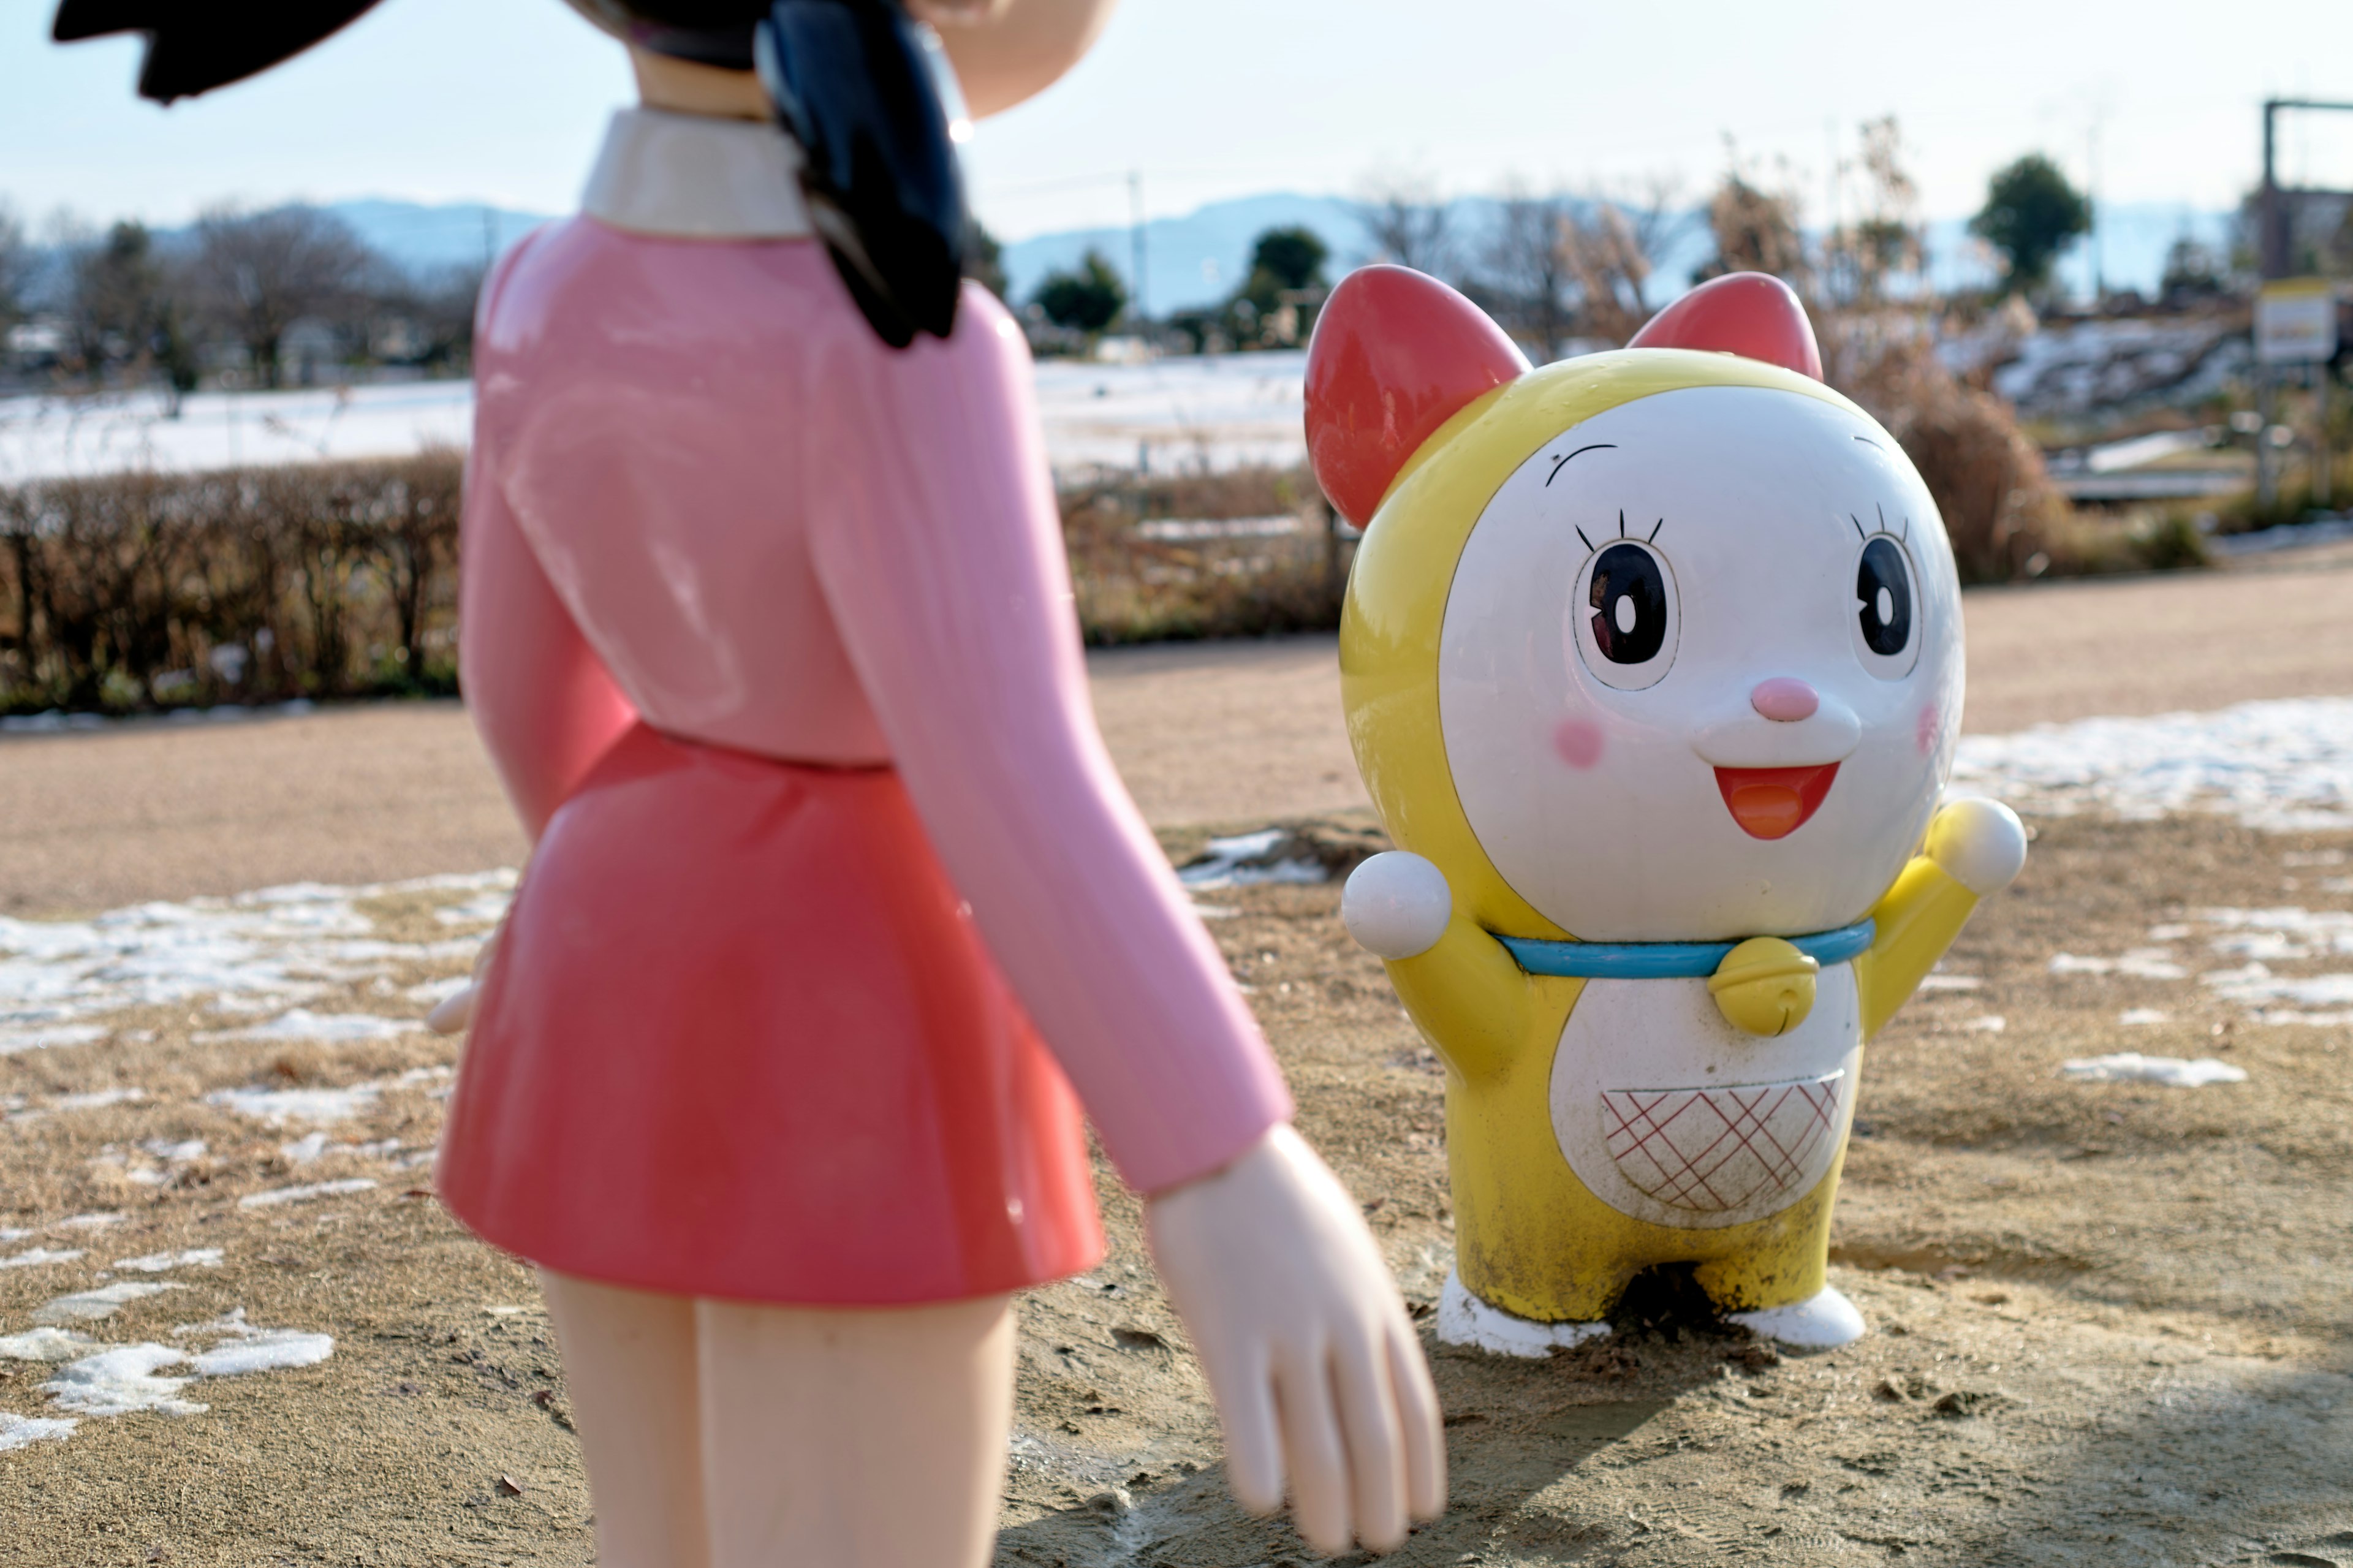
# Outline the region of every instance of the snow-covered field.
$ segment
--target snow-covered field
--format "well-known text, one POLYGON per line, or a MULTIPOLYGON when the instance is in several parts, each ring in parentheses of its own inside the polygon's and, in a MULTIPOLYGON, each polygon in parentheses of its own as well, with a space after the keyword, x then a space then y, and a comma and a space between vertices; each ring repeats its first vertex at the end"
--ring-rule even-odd
MULTIPOLYGON (((144 469, 171 472, 399 456, 466 446, 473 416, 470 382, 445 381, 268 393, 203 393, 185 399, 176 418, 155 393, 0 399, 0 484, 144 469)), ((1137 365, 1050 360, 1038 366, 1036 386, 1051 461, 1060 472, 1076 476, 1098 468, 1165 472, 1298 464, 1303 460, 1303 353, 1163 360, 1137 365)))

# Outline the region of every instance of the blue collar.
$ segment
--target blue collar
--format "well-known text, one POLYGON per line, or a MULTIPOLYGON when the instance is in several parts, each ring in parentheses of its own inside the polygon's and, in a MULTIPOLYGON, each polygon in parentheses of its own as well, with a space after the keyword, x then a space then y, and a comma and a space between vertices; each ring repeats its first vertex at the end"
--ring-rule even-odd
MULTIPOLYGON (((1624 979, 1645 979, 1710 976, 1737 944, 1734 942, 1592 942, 1497 936, 1525 973, 1535 975, 1624 979)), ((1875 923, 1869 918, 1841 929, 1789 938, 1792 944, 1824 966, 1849 962, 1869 949, 1875 936, 1875 923)))

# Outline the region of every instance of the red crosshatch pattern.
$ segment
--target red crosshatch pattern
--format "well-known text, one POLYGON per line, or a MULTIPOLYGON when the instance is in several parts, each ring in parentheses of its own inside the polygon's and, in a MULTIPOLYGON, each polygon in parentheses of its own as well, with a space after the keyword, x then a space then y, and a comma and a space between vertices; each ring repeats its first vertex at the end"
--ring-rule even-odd
POLYGON ((1843 1070, 1818 1078, 1770 1084, 1681 1089, 1615 1089, 1603 1091, 1609 1151, 1621 1173, 1642 1194, 1670 1205, 1697 1212, 1723 1213, 1742 1207, 1759 1196, 1797 1197, 1827 1163, 1820 1157, 1838 1130, 1843 1070))

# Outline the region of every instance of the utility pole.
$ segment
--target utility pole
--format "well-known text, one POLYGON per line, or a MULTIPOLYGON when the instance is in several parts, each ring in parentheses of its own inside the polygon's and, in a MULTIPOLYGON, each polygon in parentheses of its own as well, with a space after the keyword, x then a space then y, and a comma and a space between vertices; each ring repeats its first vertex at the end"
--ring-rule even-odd
POLYGON ((2105 110, 2104 105, 2094 109, 2089 132, 2089 186, 2091 215, 2091 238, 2093 270, 2093 303, 2096 309, 2105 296, 2104 258, 2100 227, 2101 136, 2105 110))
POLYGON ((1139 169, 1129 174, 1128 182, 1131 203, 1132 271, 1134 317, 1139 323, 1148 321, 1145 276, 1146 252, 1142 174, 1139 169))

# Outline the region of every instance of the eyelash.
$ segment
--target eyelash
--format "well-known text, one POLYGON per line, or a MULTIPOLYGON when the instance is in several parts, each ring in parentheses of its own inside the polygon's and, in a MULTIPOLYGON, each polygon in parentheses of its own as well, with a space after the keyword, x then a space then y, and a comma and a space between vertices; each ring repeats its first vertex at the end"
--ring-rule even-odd
MULTIPOLYGON (((1588 552, 1588 559, 1607 546, 1597 546, 1583 531, 1581 527, 1572 525, 1588 552)), ((1607 542, 1611 543, 1627 541, 1631 537, 1628 532, 1625 514, 1621 508, 1619 516, 1619 531, 1614 540, 1607 542)), ((1650 533, 1639 542, 1647 545, 1654 545, 1657 538, 1664 524, 1664 518, 1660 518, 1650 533)))

